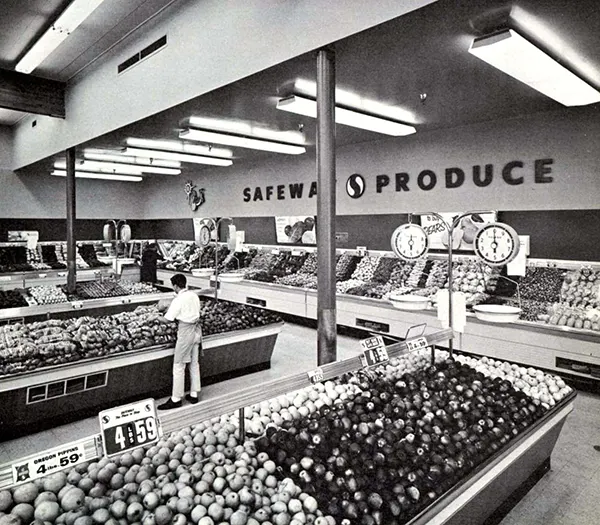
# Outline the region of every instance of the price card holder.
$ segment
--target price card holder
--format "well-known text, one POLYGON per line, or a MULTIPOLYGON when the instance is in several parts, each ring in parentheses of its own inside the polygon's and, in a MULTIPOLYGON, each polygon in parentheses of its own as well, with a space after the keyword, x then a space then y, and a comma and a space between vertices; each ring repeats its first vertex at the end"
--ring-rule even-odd
POLYGON ((429 346, 429 344, 426 337, 422 336, 414 339, 406 340, 406 343, 408 351, 411 352, 419 350, 425 348, 429 346))
POLYGON ((58 277, 65 277, 67 276, 67 272, 58 272, 58 277))
POLYGON ((366 256, 367 254, 367 247, 365 246, 357 246, 356 249, 356 255, 360 257, 366 256))
POLYGON ((280 250, 278 249, 272 249, 271 252, 273 255, 278 255, 280 254, 280 250))
POLYGON ((156 413, 155 399, 148 399, 100 412, 99 417, 104 455, 110 457, 143 446, 149 445, 157 442, 162 432, 156 413))
POLYGON ((315 384, 323 381, 324 379, 324 374, 322 368, 319 367, 313 370, 312 370, 307 373, 309 379, 312 384, 315 384))
POLYGON ((389 357, 382 336, 374 336, 360 341, 361 346, 364 350, 360 358, 363 367, 372 367, 389 361, 389 357))
POLYGON ((0 276, 0 282, 12 281, 12 277, 10 276, 0 276))
POLYGON ((292 250, 291 253, 292 256, 299 256, 303 255, 304 251, 302 250, 292 250))
POLYGON ((122 298, 122 304, 127 304, 131 303, 131 298, 127 297, 123 297, 125 298, 122 298))
POLYGON ((250 249, 246 246, 244 246, 241 251, 244 253, 249 253, 250 249))
POLYGON ((29 482, 89 460, 93 458, 86 457, 84 442, 80 441, 67 444, 16 461, 11 465, 12 477, 12 481, 14 485, 29 482))
POLYGON ((71 304, 72 308, 75 309, 81 309, 83 306, 83 301, 72 301, 71 304))

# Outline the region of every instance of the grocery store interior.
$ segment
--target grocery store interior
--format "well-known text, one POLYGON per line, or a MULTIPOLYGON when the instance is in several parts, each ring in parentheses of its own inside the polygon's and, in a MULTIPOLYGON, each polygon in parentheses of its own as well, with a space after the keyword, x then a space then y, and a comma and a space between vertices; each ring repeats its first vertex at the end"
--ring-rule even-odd
POLYGON ((0 25, 0 525, 250 524, 297 525, 504 524, 595 524, 600 510, 600 242, 600 149, 600 6, 597 1, 525 0, 283 1, 151 0, 28 0, 6 4, 0 25), (178 273, 199 297, 202 335, 200 402, 169 410, 156 409, 170 399, 175 346, 184 326, 160 317, 176 295, 171 278, 178 273))

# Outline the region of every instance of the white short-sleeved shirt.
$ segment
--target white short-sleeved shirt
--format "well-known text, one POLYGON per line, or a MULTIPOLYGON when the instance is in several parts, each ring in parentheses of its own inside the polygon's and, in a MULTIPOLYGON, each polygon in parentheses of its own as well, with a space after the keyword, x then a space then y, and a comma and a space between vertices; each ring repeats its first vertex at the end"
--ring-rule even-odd
POLYGON ((194 323, 198 321, 200 309, 200 301, 197 294, 186 288, 180 291, 179 291, 169 307, 165 315, 165 318, 171 321, 181 321, 187 323, 194 323))

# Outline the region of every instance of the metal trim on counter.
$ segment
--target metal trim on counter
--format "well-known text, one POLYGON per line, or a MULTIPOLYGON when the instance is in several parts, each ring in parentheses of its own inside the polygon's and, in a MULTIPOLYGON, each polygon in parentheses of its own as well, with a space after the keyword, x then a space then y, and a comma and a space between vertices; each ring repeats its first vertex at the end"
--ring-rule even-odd
POLYGON ((107 298, 89 299, 44 305, 34 305, 26 307, 0 309, 0 320, 19 318, 56 313, 70 312, 75 309, 80 311, 89 309, 116 306, 124 304, 133 304, 157 301, 172 296, 172 292, 159 292, 161 293, 131 295, 127 295, 107 298), (76 302, 76 306, 72 305, 76 302))
MULTIPOLYGON (((135 364, 141 361, 149 361, 156 360, 173 355, 174 349, 173 345, 157 345, 151 347, 123 352, 115 354, 79 360, 71 363, 65 363, 18 375, 0 378, 0 392, 4 392, 32 386, 36 384, 62 380, 81 375, 113 369, 135 364)), ((258 338, 279 334, 283 326, 282 322, 264 326, 210 335, 203 338, 203 348, 208 349, 258 338)))

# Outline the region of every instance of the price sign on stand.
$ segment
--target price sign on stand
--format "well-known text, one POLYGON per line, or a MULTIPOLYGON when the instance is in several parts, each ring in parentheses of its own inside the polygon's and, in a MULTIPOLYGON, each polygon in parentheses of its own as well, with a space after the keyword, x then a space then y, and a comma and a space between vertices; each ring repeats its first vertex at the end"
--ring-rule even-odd
POLYGON ((312 384, 315 384, 323 381, 324 377, 323 370, 319 367, 307 373, 309 378, 312 384))
POLYGON ((357 246, 356 249, 356 255, 360 257, 363 257, 367 255, 367 247, 365 246, 357 246))
POLYGON ((120 454, 126 451, 158 442, 161 432, 157 416, 154 398, 103 411, 99 415, 104 454, 109 457, 120 454))
POLYGON ((364 367, 371 367, 389 361, 389 357, 382 336, 374 336, 369 338, 365 339, 360 342, 362 348, 364 349, 363 353, 360 357, 361 362, 364 367))
POLYGON ((81 442, 67 444, 17 461, 11 465, 13 484, 17 484, 29 482, 88 460, 92 458, 86 458, 84 444, 81 442))
POLYGON ((425 348, 429 346, 429 344, 426 338, 427 337, 418 337, 418 338, 407 340, 406 343, 409 352, 411 352, 425 348))

